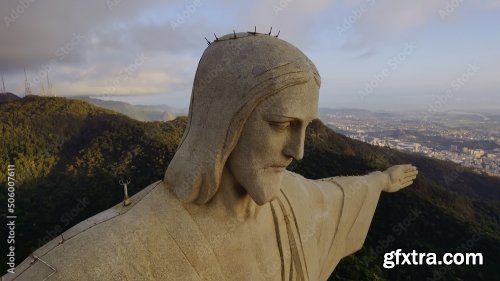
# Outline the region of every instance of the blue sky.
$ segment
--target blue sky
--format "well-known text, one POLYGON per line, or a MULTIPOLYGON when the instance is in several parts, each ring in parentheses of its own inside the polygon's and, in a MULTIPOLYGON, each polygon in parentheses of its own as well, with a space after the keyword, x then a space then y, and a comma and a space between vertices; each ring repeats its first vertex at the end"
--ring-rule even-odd
POLYGON ((235 31, 251 31, 256 25, 259 32, 268 32, 271 25, 274 33, 280 30, 280 38, 290 42, 306 53, 316 64, 322 77, 320 107, 348 107, 378 110, 421 110, 434 111, 459 110, 500 112, 500 1, 431 0, 411 1, 369 0, 337 1, 259 0, 255 1, 203 0, 153 1, 111 0, 101 1, 20 0, 0 2, 0 15, 2 22, 0 29, 0 73, 4 77, 7 90, 23 95, 24 67, 35 93, 39 93, 48 70, 55 94, 60 96, 87 95, 139 104, 166 104, 178 107, 187 107, 197 63, 206 45, 204 37, 213 39, 213 33, 221 35, 235 31))

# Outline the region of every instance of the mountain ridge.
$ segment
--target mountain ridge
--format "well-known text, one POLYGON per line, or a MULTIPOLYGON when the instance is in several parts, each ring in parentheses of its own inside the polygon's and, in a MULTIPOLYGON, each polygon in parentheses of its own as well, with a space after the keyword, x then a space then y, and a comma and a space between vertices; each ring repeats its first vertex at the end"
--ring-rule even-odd
POLYGON ((183 116, 186 115, 187 110, 174 108, 166 105, 134 105, 121 101, 105 100, 94 98, 87 96, 76 96, 70 98, 72 99, 81 100, 97 106, 115 111, 123 114, 140 121, 169 121, 174 119, 179 116, 183 116))
POLYGON ((10 92, 3 92, 5 93, 0 93, 0 103, 4 103, 13 101, 21 99, 18 96, 10 92))

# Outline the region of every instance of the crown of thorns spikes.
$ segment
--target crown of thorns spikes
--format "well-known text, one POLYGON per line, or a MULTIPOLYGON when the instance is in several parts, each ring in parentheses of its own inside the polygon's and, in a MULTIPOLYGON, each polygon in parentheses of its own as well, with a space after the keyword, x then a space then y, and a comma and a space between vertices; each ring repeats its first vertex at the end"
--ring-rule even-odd
MULTIPOLYGON (((208 45, 210 45, 215 42, 229 40, 235 39, 239 38, 236 33, 234 29, 233 31, 233 37, 229 37, 225 39, 221 39, 217 37, 217 36, 214 32, 214 37, 216 38, 212 41, 208 40, 205 36, 205 39, 208 45)), ((266 34, 269 36, 275 36, 277 39, 280 33, 280 29, 276 35, 271 35, 272 29, 272 27, 271 27, 269 32, 267 33, 258 33, 255 25, 253 33, 252 31, 249 31, 246 33, 254 35, 259 34, 266 34)))

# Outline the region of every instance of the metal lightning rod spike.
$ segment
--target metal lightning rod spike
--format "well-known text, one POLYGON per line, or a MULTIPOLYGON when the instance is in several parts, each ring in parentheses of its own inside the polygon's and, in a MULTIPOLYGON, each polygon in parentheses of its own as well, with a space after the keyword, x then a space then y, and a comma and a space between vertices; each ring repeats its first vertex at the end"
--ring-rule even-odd
POLYGON ((126 181, 121 180, 119 181, 120 185, 123 185, 124 190, 124 194, 123 205, 126 206, 130 205, 132 203, 129 199, 128 192, 128 185, 130 182, 130 178, 126 181))
POLYGON ((205 37, 206 40, 208 45, 211 45, 211 42, 205 37))
POLYGON ((234 38, 235 40, 237 37, 235 31, 236 30, 233 30, 234 38))
POLYGON ((270 37, 272 30, 272 25, 268 34, 270 37))
POLYGON ((277 34, 277 35, 274 36, 276 37, 277 39, 280 33, 280 29, 277 34))
POLYGON ((218 41, 219 39, 214 32, 215 41, 218 41))

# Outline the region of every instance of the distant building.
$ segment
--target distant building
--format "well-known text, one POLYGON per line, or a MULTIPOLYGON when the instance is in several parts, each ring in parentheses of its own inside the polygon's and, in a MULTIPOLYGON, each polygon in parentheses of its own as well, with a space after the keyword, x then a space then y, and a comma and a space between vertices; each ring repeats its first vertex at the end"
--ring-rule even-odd
POLYGON ((464 154, 468 154, 469 153, 469 149, 466 147, 464 147, 463 146, 462 151, 464 154))
POLYGON ((419 152, 421 149, 421 145, 418 143, 401 142, 397 142, 399 143, 394 144, 394 147, 399 150, 403 150, 413 152, 419 152))
POLYGON ((480 149, 476 149, 475 151, 474 149, 473 156, 477 159, 481 158, 485 154, 484 150, 480 149))
POLYGON ((374 138, 371 142, 371 144, 379 146, 384 146, 386 145, 386 141, 384 140, 382 140, 378 138, 374 138))
POLYGON ((453 152, 457 152, 458 150, 458 149, 457 145, 451 145, 450 147, 450 151, 453 152))
POLYGON ((421 144, 417 143, 414 143, 414 152, 421 152, 422 148, 421 144))

